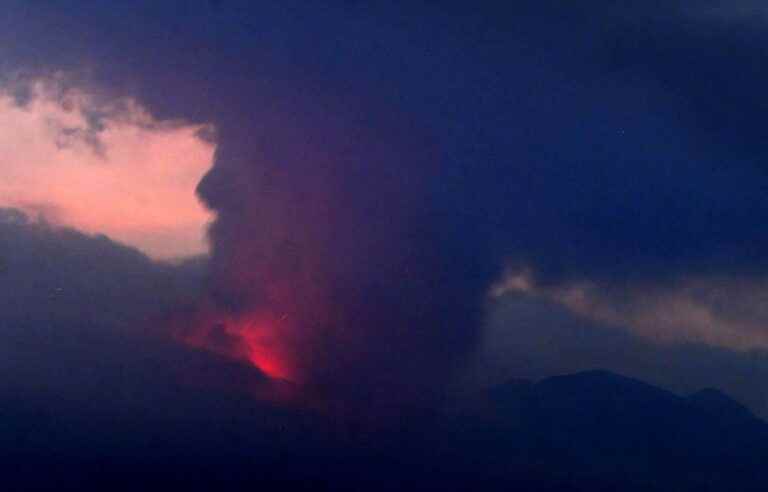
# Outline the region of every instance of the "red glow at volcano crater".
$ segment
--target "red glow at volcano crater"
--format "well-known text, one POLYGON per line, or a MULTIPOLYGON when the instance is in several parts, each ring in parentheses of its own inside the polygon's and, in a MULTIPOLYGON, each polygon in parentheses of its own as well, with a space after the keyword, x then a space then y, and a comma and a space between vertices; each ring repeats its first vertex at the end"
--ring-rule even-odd
POLYGON ((281 340, 281 335, 287 335, 281 332, 281 320, 258 319, 247 319, 235 323, 231 331, 241 338, 247 353, 246 355, 251 364, 258 368, 268 376, 274 379, 283 379, 296 382, 297 372, 291 363, 291 358, 284 340, 281 340))
POLYGON ((250 313, 236 316, 222 313, 199 314, 178 333, 181 341, 193 347, 211 351, 223 356, 246 361, 271 379, 288 381, 296 383, 300 382, 300 375, 290 345, 291 324, 286 316, 279 318, 266 313, 250 313))

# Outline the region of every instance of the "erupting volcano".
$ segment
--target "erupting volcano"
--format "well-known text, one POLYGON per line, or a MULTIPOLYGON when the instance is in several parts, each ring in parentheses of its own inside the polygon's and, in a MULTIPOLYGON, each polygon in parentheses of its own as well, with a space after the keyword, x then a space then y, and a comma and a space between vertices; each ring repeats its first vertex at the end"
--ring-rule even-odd
POLYGON ((218 125, 215 164, 197 187, 198 196, 217 216, 209 231, 211 250, 207 290, 187 320, 176 325, 176 337, 190 345, 250 363, 273 381, 289 381, 297 388, 321 399, 392 408, 407 400, 422 401, 437 395, 458 365, 458 359, 474 347, 475 314, 489 281, 487 273, 467 275, 458 256, 467 253, 447 247, 446 233, 433 225, 429 190, 440 170, 440 157, 418 127, 412 128, 410 119, 380 107, 371 108, 377 117, 360 128, 357 111, 343 118, 314 101, 301 100, 301 118, 295 118, 293 99, 286 108, 275 107, 256 124, 218 125))
POLYGON ((276 317, 265 311, 258 311, 237 315, 219 312, 201 310, 190 319, 185 320, 181 329, 177 330, 177 337, 184 343, 196 348, 212 351, 220 355, 248 362, 270 379, 288 381, 292 383, 302 383, 302 376, 289 342, 292 333, 295 329, 287 315, 276 317))
POLYGON ((253 318, 236 322, 230 331, 243 339, 246 346, 250 362, 271 378, 297 381, 298 377, 296 369, 290 360, 290 354, 281 344, 280 331, 284 329, 282 325, 286 320, 269 318, 265 319, 253 318))

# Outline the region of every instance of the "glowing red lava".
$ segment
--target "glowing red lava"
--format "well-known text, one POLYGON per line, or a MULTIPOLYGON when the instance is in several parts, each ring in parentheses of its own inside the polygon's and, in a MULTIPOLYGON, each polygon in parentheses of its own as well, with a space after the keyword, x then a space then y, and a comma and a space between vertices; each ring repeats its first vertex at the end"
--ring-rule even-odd
POLYGON ((227 357, 244 360, 257 368, 268 377, 275 380, 284 380, 296 383, 299 382, 299 373, 289 346, 290 324, 286 318, 280 319, 266 313, 251 313, 240 315, 234 315, 222 313, 198 313, 195 317, 179 334, 179 338, 188 345, 213 352, 227 357))
POLYGON ((230 332, 241 338, 247 352, 246 356, 250 362, 268 376, 274 379, 282 379, 296 382, 297 372, 290 362, 290 356, 284 341, 280 338, 286 334, 281 332, 281 327, 285 328, 280 321, 261 316, 248 318, 234 322, 230 332))

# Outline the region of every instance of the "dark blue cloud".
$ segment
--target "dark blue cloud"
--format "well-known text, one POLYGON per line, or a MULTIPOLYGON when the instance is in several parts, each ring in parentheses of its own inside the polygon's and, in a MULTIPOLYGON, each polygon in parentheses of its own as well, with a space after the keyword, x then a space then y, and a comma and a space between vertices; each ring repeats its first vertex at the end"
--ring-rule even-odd
MULTIPOLYGON (((734 25, 719 18, 690 16, 696 2, 633 2, 618 8, 611 2, 525 2, 506 7, 462 5, 394 7, 383 3, 261 4, 225 2, 94 4, 73 9, 69 2, 17 3, 2 33, 5 64, 32 72, 62 69, 78 73, 79 82, 138 97, 162 118, 175 117, 217 125, 217 164, 199 188, 202 197, 220 216, 212 231, 215 273, 263 262, 269 272, 290 271, 294 256, 315 255, 310 271, 319 272, 348 323, 362 332, 349 363, 334 348, 328 351, 332 373, 380 375, 382 380, 427 374, 421 385, 452 367, 473 346, 484 293, 507 261, 530 265, 545 284, 573 278, 652 281, 692 272, 761 275, 766 266, 764 223, 768 217, 762 144, 762 91, 767 77, 758 60, 766 37, 762 24, 734 25), (400 359, 414 361, 399 374, 388 373, 400 359), (248 241, 244 258, 237 259, 231 254, 248 241)), ((233 289, 224 275, 213 274, 212 296, 228 310, 263 301, 257 288, 233 289)))

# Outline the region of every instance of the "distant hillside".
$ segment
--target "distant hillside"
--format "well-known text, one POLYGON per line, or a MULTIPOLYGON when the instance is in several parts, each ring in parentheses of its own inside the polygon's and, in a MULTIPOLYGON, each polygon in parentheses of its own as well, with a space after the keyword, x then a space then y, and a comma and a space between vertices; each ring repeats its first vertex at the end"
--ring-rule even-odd
POLYGON ((519 476, 529 475, 533 489, 557 490, 766 490, 758 472, 768 459, 768 424, 756 418, 745 408, 719 391, 708 389, 687 397, 682 397, 642 382, 605 371, 591 371, 545 379, 538 383, 516 381, 496 387, 479 397, 483 404, 472 405, 448 418, 443 427, 449 437, 445 449, 454 463, 477 463, 462 478, 493 477, 497 484, 506 480, 513 485, 519 476), (479 455, 490 459, 477 460, 479 455))
POLYGON ((247 488, 262 490, 410 490, 623 491, 765 491, 762 469, 768 460, 768 426, 721 392, 707 389, 685 398, 636 380, 600 370, 549 378, 537 383, 516 380, 476 395, 449 413, 413 415, 372 428, 353 424, 328 413, 283 409, 240 395, 179 388, 171 402, 162 400, 163 391, 156 391, 150 405, 121 409, 94 401, 84 410, 83 403, 57 401, 50 395, 0 395, 0 471, 12 490, 243 490, 247 488))

